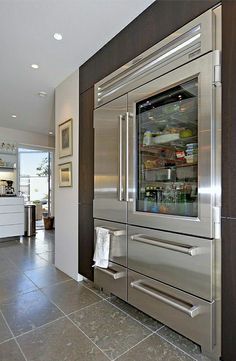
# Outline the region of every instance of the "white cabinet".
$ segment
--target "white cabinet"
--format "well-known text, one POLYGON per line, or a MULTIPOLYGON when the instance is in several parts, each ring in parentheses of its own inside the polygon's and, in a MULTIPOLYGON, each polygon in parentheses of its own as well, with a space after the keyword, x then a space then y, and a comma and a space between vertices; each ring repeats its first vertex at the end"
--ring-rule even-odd
POLYGON ((24 199, 21 197, 2 197, 0 200, 0 238, 9 237, 20 236, 24 234, 24 199))

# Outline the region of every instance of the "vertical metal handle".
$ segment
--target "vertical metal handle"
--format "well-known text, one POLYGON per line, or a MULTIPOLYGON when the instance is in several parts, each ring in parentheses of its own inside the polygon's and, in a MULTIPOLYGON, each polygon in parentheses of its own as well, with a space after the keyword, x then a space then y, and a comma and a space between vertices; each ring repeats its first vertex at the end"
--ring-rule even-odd
POLYGON ((119 115, 119 156, 118 175, 118 199, 119 201, 123 201, 123 187, 122 180, 123 176, 122 172, 123 168, 123 155, 122 150, 123 142, 123 138, 122 134, 123 128, 122 124, 123 120, 123 116, 121 115, 119 115))
POLYGON ((129 176, 128 178, 129 172, 129 115, 130 117, 129 112, 126 112, 126 157, 125 174, 125 201, 129 202, 129 176))

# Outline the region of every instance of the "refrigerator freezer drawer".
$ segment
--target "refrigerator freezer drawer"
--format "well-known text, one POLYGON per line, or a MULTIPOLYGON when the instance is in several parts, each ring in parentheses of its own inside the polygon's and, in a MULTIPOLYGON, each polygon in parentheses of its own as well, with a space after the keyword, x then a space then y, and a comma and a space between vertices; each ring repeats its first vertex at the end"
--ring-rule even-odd
MULTIPOLYGON (((127 226, 124 224, 117 223, 113 222, 109 222, 95 219, 94 223, 95 227, 103 227, 109 230, 110 232, 110 253, 109 260, 118 264, 126 267, 127 265, 127 226)), ((96 241, 96 234, 95 232, 95 238, 94 238, 96 241)))
POLYGON ((202 298, 210 301, 214 298, 213 269, 213 240, 204 239, 154 230, 138 227, 128 226, 128 268, 160 281, 168 284, 202 298))
POLYGON ((107 269, 95 267, 94 277, 94 281, 95 285, 109 292, 126 301, 127 301, 127 269, 123 267, 110 262, 109 266, 107 269))
POLYGON ((128 302, 139 309, 167 325, 168 326, 199 344, 205 349, 210 351, 215 343, 213 329, 213 324, 214 302, 210 303, 166 285, 134 272, 128 270, 128 302))

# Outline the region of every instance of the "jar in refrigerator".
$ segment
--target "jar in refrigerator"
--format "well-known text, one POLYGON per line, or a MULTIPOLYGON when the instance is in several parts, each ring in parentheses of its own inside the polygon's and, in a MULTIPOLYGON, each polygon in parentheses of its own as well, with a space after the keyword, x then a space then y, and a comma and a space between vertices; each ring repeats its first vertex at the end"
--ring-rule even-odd
POLYGON ((143 145, 148 146, 152 144, 152 132, 150 131, 145 131, 143 138, 143 145))

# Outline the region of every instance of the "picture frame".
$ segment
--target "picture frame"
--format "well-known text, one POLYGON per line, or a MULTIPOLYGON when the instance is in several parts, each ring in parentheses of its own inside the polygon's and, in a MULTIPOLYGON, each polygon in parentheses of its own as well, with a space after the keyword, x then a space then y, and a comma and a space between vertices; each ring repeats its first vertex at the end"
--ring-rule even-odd
POLYGON ((72 187, 72 162, 68 162, 66 163, 60 164, 58 165, 59 175, 59 187, 72 187))
POLYGON ((71 118, 60 124, 59 125, 59 158, 70 156, 73 154, 73 119, 71 118))

